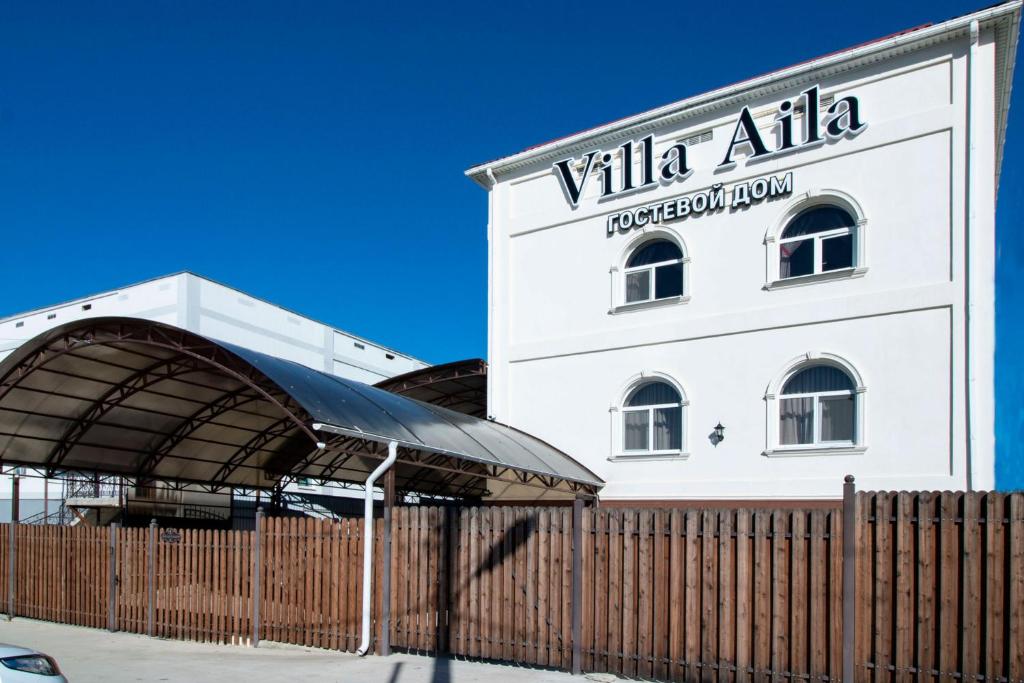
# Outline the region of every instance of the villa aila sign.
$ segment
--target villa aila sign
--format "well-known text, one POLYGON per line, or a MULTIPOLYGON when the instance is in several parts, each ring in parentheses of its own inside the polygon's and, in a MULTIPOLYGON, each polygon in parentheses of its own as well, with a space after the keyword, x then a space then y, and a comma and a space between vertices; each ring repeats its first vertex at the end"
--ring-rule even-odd
MULTIPOLYGON (((856 135, 868 126, 862 121, 858 99, 854 96, 837 98, 821 117, 819 89, 817 85, 801 93, 802 108, 788 100, 780 104, 775 116, 773 145, 769 146, 759 130, 749 106, 743 107, 718 169, 726 170, 735 166, 737 152, 747 152, 749 160, 757 160, 816 146, 828 141, 856 135), (805 115, 801 139, 797 139, 793 121, 800 108, 805 115)), ((635 150, 639 149, 641 158, 640 169, 635 169, 633 163, 618 163, 617 173, 614 153, 598 149, 588 152, 580 159, 572 157, 554 162, 553 169, 571 206, 577 208, 591 175, 599 175, 600 199, 604 200, 685 180, 694 172, 687 159, 687 145, 677 141, 655 159, 653 134, 636 141, 630 139, 619 146, 621 160, 633 160, 635 150)))

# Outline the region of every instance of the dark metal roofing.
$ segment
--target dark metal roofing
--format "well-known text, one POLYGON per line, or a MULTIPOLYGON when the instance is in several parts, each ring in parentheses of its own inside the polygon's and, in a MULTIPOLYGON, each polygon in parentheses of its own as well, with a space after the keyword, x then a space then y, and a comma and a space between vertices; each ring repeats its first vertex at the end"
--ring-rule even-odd
POLYGON ((469 415, 482 418, 487 417, 487 363, 481 359, 468 359, 416 370, 377 382, 374 386, 387 391, 469 415))
POLYGON ((165 324, 130 318, 95 318, 62 325, 28 341, 0 364, 0 457, 5 462, 45 468, 54 474, 66 470, 94 471, 134 478, 206 484, 216 487, 271 487, 293 476, 358 483, 381 461, 391 440, 401 445, 396 472, 398 490, 440 496, 522 499, 594 494, 604 482, 564 453, 535 438, 511 428, 318 371, 288 360, 214 340, 165 324))

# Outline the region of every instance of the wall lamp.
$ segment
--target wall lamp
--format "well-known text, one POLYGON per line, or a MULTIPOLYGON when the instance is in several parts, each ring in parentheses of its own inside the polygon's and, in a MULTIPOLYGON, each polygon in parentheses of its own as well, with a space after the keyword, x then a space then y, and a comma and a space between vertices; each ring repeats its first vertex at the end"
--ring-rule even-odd
POLYGON ((714 428, 714 445, 716 446, 725 439, 725 428, 719 421, 714 428))

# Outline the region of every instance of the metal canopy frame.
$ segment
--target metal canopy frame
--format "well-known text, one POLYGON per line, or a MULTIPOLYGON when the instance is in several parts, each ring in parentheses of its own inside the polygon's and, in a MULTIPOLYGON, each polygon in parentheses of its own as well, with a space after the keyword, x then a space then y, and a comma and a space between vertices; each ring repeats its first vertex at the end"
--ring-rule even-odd
POLYGON ((378 382, 374 386, 398 394, 481 418, 487 418, 487 363, 481 359, 469 359, 416 370, 378 382))
MULTIPOLYGON (((132 481, 158 481, 216 491, 227 488, 272 489, 300 477, 316 481, 360 484, 386 453, 388 440, 399 441, 399 459, 394 468, 397 492, 452 498, 546 499, 596 496, 603 482, 565 454, 544 443, 503 426, 429 407, 432 420, 423 430, 460 437, 456 443, 479 443, 479 452, 455 452, 442 437, 436 444, 374 433, 349 424, 323 424, 324 410, 309 397, 326 397, 324 389, 344 389, 365 398, 375 389, 201 336, 166 324, 131 318, 95 318, 63 325, 28 341, 0 364, 0 457, 5 463, 40 468, 53 478, 65 471, 118 475, 132 481), (520 448, 533 459, 522 463, 502 461, 494 455, 496 447, 520 448)), ((417 428, 423 427, 424 404, 410 398, 394 397, 418 419, 417 428)), ((396 407, 373 404, 403 429, 407 426, 393 414, 396 407)), ((328 414, 345 417, 346 407, 333 400, 328 414)))

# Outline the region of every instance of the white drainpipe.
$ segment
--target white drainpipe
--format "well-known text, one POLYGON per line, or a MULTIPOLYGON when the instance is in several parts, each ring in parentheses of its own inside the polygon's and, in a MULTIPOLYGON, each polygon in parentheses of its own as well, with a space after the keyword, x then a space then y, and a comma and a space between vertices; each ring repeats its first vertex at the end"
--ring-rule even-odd
POLYGON ((362 595, 362 634, 361 643, 357 651, 358 656, 364 656, 369 649, 371 636, 370 632, 371 608, 372 593, 371 589, 373 573, 373 486, 376 480, 393 465, 397 458, 397 442, 391 441, 388 445, 388 456, 369 476, 365 483, 364 504, 364 557, 362 595))

